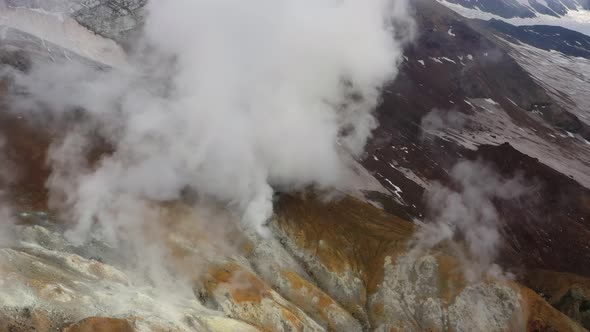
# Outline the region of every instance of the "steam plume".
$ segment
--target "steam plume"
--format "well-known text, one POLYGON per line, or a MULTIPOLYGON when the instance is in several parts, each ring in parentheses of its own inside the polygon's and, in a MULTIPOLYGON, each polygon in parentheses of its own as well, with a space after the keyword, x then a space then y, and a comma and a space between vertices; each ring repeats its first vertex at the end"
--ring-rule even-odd
MULTIPOLYGON (((344 153, 359 156, 376 123, 372 112, 378 103, 381 87, 396 76, 403 45, 412 36, 413 26, 405 0, 341 0, 177 0, 148 2, 143 37, 130 55, 130 67, 103 70, 70 63, 36 64, 29 74, 16 78, 18 85, 28 88, 29 97, 16 103, 19 110, 45 109, 58 116, 69 110, 83 108, 86 114, 51 149, 49 159, 53 172, 48 184, 53 203, 70 212, 70 218, 78 221, 77 228, 70 235, 72 240, 84 240, 95 221, 109 224, 124 217, 124 223, 141 222, 141 214, 135 213, 144 200, 166 201, 178 199, 187 189, 226 203, 241 215, 244 224, 265 235, 264 223, 272 214, 273 189, 296 190, 306 186, 337 187, 343 184, 344 153), (91 167, 82 156, 92 145, 93 136, 105 137, 114 152, 91 167)), ((116 233, 116 223, 110 233, 116 233)))
POLYGON ((514 199, 524 194, 527 188, 521 177, 503 178, 489 165, 481 161, 461 161, 454 166, 450 172, 453 189, 436 182, 428 190, 426 196, 429 222, 423 225, 417 236, 417 247, 421 249, 428 249, 446 241, 450 243, 455 255, 462 260, 465 276, 468 281, 475 281, 487 274, 502 276, 502 271, 494 263, 501 245, 501 219, 493 203, 493 199, 514 199), (465 247, 459 247, 454 241, 460 239, 465 247))

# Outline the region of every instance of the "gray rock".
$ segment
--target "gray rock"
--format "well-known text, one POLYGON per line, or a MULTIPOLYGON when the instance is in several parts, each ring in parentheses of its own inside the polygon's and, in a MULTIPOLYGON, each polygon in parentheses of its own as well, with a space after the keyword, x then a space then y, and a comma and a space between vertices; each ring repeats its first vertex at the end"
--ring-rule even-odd
POLYGON ((82 3, 82 8, 71 15, 77 21, 83 26, 96 33, 108 38, 124 43, 127 41, 129 35, 143 24, 144 14, 143 8, 146 4, 148 0, 87 0, 82 3))

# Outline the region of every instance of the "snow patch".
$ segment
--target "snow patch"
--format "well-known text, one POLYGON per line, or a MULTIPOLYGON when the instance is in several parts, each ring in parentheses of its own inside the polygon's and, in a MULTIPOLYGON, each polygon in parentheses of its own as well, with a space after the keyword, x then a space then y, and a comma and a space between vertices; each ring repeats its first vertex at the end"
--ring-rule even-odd
POLYGON ((453 60, 447 57, 441 57, 441 59, 455 64, 457 63, 453 60))
POLYGON ((511 99, 507 97, 505 97, 509 102, 518 107, 518 105, 511 99))
POLYGON ((400 187, 396 186, 393 182, 386 178, 383 179, 388 183, 388 184, 394 188, 394 192, 393 192, 397 197, 401 199, 401 193, 403 193, 403 192, 400 187))

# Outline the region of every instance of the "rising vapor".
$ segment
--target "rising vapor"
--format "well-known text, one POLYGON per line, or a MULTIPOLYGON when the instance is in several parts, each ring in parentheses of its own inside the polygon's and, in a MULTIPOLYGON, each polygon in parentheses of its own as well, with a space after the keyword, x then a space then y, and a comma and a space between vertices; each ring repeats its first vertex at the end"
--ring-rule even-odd
POLYGON ((460 259, 464 275, 468 281, 475 282, 487 275, 498 277, 508 277, 495 263, 502 244, 501 234, 502 220, 494 204, 495 199, 511 200, 521 197, 530 189, 522 177, 517 175, 511 178, 502 177, 491 165, 479 160, 475 161, 464 160, 457 163, 449 173, 451 182, 448 186, 435 181, 425 194, 428 221, 421 227, 416 236, 415 248, 419 251, 432 248, 443 243, 448 244, 456 257, 460 259))
POLYGON ((406 0, 249 0, 177 0, 148 2, 141 38, 130 48, 128 66, 106 69, 70 63, 36 63, 28 74, 15 76, 16 83, 27 90, 26 98, 14 102, 19 111, 41 110, 55 117, 65 117, 73 110, 82 110, 83 114, 51 148, 49 158, 52 174, 47 184, 53 206, 68 213, 68 218, 77 221, 77 226, 69 235, 72 240, 83 242, 97 221, 105 227, 106 238, 114 238, 120 225, 141 222, 144 202, 178 200, 188 191, 225 203, 240 215, 244 225, 264 235, 268 232, 264 224, 272 214, 272 197, 274 190, 297 190, 305 187, 336 188, 344 185, 343 171, 347 166, 345 155, 360 156, 376 122, 372 112, 378 104, 381 88, 395 78, 405 42, 412 38, 414 28, 406 0), (84 158, 97 136, 101 136, 113 150, 92 166, 84 158))

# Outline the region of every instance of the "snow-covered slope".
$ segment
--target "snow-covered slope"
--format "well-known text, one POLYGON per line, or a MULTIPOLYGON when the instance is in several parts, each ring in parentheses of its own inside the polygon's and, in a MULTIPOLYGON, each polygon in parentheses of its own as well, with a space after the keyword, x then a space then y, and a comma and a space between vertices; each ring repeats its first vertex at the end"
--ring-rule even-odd
POLYGON ((583 0, 436 0, 440 3, 446 6, 465 17, 488 20, 493 18, 502 20, 515 25, 535 25, 540 24, 547 25, 560 26, 589 35, 590 35, 590 2, 583 0))
POLYGON ((586 10, 590 8, 590 2, 583 0, 446 0, 447 2, 460 5, 468 8, 477 9, 495 14, 506 18, 517 17, 533 17, 539 14, 554 16, 558 17, 565 15, 570 11, 586 10))

